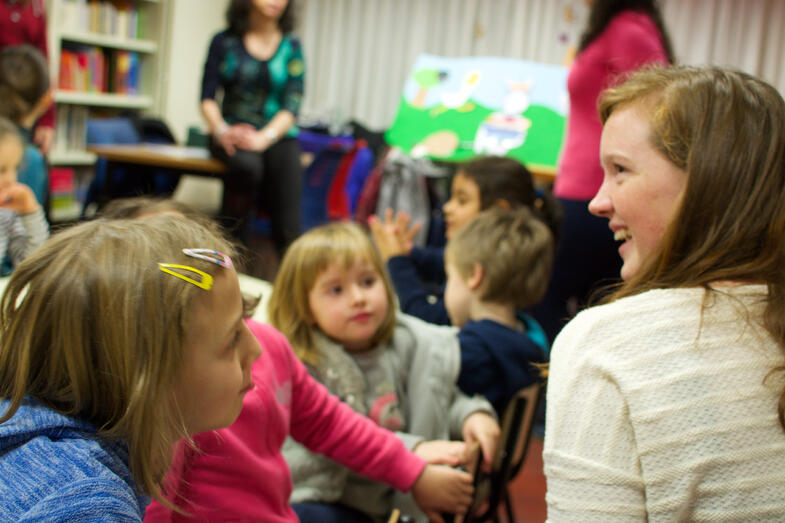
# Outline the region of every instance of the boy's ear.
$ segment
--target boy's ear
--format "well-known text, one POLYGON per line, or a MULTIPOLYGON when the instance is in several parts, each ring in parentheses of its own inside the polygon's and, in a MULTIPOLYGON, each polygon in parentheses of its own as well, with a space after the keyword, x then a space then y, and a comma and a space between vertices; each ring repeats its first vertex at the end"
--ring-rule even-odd
POLYGON ((472 272, 466 281, 468 287, 473 291, 478 289, 482 284, 484 277, 484 272, 482 267, 479 263, 475 263, 472 268, 472 272))
POLYGON ((510 210, 511 207, 509 201, 503 198, 500 198, 496 200, 495 205, 505 210, 510 210))

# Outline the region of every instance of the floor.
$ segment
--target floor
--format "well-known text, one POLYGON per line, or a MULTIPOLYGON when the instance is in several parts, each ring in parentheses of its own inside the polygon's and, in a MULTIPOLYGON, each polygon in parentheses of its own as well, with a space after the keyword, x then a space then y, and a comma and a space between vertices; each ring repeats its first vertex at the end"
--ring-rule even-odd
POLYGON ((546 483, 543 471, 542 452, 543 442, 541 437, 533 436, 531 440, 525 463, 518 475, 510 485, 510 494, 516 523, 541 523, 545 521, 547 512, 545 503, 546 483))

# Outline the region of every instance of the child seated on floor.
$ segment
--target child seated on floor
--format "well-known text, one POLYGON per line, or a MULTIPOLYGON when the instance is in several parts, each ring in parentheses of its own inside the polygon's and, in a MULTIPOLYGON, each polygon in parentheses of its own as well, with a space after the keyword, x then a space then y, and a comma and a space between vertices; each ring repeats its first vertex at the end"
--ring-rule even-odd
POLYGON ((544 333, 536 322, 526 315, 516 312, 537 302, 546 290, 553 261, 553 240, 549 229, 526 208, 510 210, 494 208, 483 212, 450 238, 445 251, 445 269, 447 277, 445 304, 453 325, 460 327, 459 338, 461 357, 458 385, 465 394, 482 394, 491 402, 500 416, 504 413, 505 406, 516 392, 541 379, 536 364, 547 362, 546 342, 544 333))
MULTIPOLYGON (((476 157, 460 165, 452 181, 450 200, 443 205, 446 227, 445 235, 448 240, 483 210, 495 207, 510 208, 527 207, 547 224, 555 236, 559 227, 562 213, 559 202, 548 192, 539 193, 535 188, 532 176, 523 164, 512 158, 493 156, 476 157)), ((371 217, 369 224, 376 244, 388 269, 403 312, 413 315, 432 323, 447 325, 450 321, 440 290, 434 295, 426 286, 426 282, 441 289, 446 279, 444 272, 444 249, 439 247, 414 247, 412 241, 421 225, 410 223, 411 219, 406 213, 400 212, 395 215, 388 209, 383 217, 371 217)))
POLYGON ((0 311, 0 521, 141 521, 150 495, 155 495, 171 458, 172 445, 182 437, 230 425, 239 414, 250 383, 251 363, 261 352, 257 339, 242 321, 243 303, 230 258, 233 248, 214 231, 179 217, 158 216, 145 220, 94 221, 76 225, 56 234, 17 267, 4 291, 0 311))
POLYGON ((2 271, 7 274, 47 239, 49 235, 48 225, 42 208, 30 187, 17 181, 17 171, 24 152, 24 143, 15 125, 7 119, 0 117, 0 260, 7 258, 11 265, 2 271))
MULTIPOLYGON (((479 442, 485 461, 490 464, 500 431, 491 406, 483 397, 467 397, 455 387, 461 358, 454 329, 430 324, 396 311, 393 292, 381 260, 368 235, 359 225, 347 222, 330 224, 310 230, 291 245, 280 266, 268 308, 271 323, 286 335, 312 375, 357 412, 367 416, 377 424, 397 433, 406 446, 428 462, 456 465, 462 462, 468 442, 479 442), (465 441, 448 441, 452 436, 465 441)), ((383 519, 395 506, 408 515, 423 517, 407 499, 393 499, 393 492, 388 487, 351 474, 349 470, 288 441, 283 452, 292 472, 294 487, 291 500, 301 521, 369 521, 383 519)))

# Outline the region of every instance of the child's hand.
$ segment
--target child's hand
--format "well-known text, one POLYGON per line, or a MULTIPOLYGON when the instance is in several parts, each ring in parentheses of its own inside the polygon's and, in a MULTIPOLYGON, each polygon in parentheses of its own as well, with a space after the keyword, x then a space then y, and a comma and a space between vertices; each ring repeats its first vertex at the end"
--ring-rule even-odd
POLYGON ((14 211, 19 214, 28 214, 36 211, 39 207, 38 203, 31 188, 24 184, 18 182, 14 182, 4 190, 0 191, 0 206, 14 211))
POLYGON ((479 443, 483 457, 482 469, 486 472, 490 472, 492 462, 500 434, 500 427, 494 418, 487 413, 478 411, 471 414, 465 419, 462 428, 462 434, 465 442, 468 446, 475 441, 479 443))
POLYGON ((466 512, 471 503, 474 489, 472 483, 473 479, 471 475, 466 472, 441 465, 427 465, 411 489, 415 501, 431 522, 443 523, 441 512, 461 514, 466 512))
POLYGON ((369 218, 368 223, 375 242, 385 263, 389 258, 396 256, 408 256, 413 247, 413 239, 417 233, 422 228, 420 223, 410 226, 411 217, 405 212, 398 212, 393 220, 393 210, 386 209, 383 222, 377 215, 373 215, 369 218))
POLYGON ((444 464, 452 466, 456 466, 462 464, 466 461, 467 446, 465 442, 459 441, 434 440, 432 441, 424 441, 418 444, 414 449, 414 453, 430 464, 444 464))

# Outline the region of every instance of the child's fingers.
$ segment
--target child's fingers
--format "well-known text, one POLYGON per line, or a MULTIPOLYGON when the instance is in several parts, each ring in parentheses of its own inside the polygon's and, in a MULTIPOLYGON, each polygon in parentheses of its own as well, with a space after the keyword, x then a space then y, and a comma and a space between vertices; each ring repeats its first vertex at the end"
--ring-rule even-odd
POLYGON ((398 211, 395 218, 396 224, 398 227, 404 230, 408 227, 411 217, 407 212, 403 211, 398 211))
POLYGON ((431 464, 436 464, 454 466, 460 465, 463 462, 460 457, 452 453, 434 456, 427 461, 431 464))
POLYGON ((444 523, 444 521, 439 512, 435 511, 425 511, 425 513, 427 517, 429 522, 436 523, 444 523))
POLYGON ((405 240, 410 243, 412 240, 422 228, 422 223, 417 222, 411 228, 407 229, 403 229, 405 232, 405 240))

